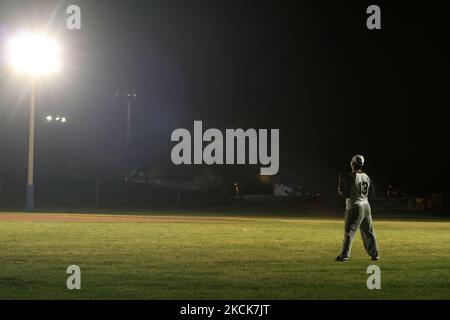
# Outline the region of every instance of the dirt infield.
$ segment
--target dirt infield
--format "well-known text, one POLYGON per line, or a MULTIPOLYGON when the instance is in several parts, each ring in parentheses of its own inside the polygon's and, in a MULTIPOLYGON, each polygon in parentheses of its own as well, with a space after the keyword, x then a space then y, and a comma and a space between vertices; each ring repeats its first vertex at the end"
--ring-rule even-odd
POLYGON ((0 222, 98 222, 137 223, 181 223, 186 222, 214 223, 221 222, 246 221, 251 219, 246 218, 226 217, 204 217, 200 216, 196 217, 190 216, 168 216, 150 215, 146 216, 142 215, 119 215, 97 214, 78 214, 56 213, 22 213, 7 212, 3 213, 0 213, 0 222))

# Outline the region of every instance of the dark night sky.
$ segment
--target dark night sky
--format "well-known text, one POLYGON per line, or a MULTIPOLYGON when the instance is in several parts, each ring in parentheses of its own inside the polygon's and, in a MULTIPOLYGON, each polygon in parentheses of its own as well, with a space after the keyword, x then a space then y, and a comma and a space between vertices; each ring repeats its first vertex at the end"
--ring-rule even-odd
MULTIPOLYGON (((352 154, 359 152, 367 156, 367 171, 383 184, 424 185, 436 188, 446 187, 447 172, 446 165, 450 161, 447 139, 448 111, 448 10, 435 3, 427 2, 419 5, 412 1, 344 1, 291 1, 118 1, 112 0, 78 1, 42 1, 2 0, 0 4, 0 24, 2 41, 19 26, 32 23, 50 25, 64 44, 66 68, 58 78, 41 83, 38 105, 40 120, 48 112, 67 114, 71 124, 65 128, 48 128, 41 120, 38 130, 40 172, 50 172, 56 168, 55 150, 82 167, 105 168, 116 160, 124 134, 125 101, 116 97, 113 93, 133 87, 138 94, 133 134, 137 160, 144 165, 169 162, 170 153, 170 134, 175 128, 186 127, 191 130, 194 120, 203 120, 205 127, 232 128, 239 117, 250 128, 279 128, 281 136, 281 171, 297 170, 311 173, 327 181, 335 181, 338 172, 346 169, 352 154), (81 32, 64 30, 65 8, 72 3, 81 4, 83 23, 81 32), (366 9, 369 4, 379 4, 382 10, 382 31, 370 31, 365 28, 366 9)), ((0 172, 21 175, 26 169, 27 103, 23 82, 12 78, 5 68, 2 55, 0 74, 0 172)))

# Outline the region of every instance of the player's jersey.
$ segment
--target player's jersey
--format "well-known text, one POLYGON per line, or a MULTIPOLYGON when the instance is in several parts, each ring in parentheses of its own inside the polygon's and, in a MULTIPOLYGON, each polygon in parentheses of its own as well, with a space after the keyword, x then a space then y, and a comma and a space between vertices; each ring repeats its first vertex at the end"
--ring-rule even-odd
POLYGON ((339 187, 343 194, 346 199, 346 208, 349 209, 360 206, 368 204, 369 195, 370 197, 374 196, 374 188, 370 178, 366 173, 362 172, 356 172, 350 174, 342 183, 339 187))

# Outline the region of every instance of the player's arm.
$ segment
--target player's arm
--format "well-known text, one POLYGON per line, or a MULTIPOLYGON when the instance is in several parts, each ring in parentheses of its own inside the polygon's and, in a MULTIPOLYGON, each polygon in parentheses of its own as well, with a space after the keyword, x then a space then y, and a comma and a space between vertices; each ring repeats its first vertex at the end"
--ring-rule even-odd
POLYGON ((376 198, 375 188, 373 182, 373 180, 369 177, 370 182, 369 186, 368 195, 369 200, 375 200, 376 198))
POLYGON ((339 175, 338 190, 338 194, 345 199, 346 198, 348 197, 348 187, 349 189, 348 181, 348 177, 347 179, 345 178, 341 175, 339 175))
POLYGON ((338 193, 342 198, 343 196, 343 181, 342 176, 343 175, 339 174, 338 179, 338 187, 337 189, 338 193))

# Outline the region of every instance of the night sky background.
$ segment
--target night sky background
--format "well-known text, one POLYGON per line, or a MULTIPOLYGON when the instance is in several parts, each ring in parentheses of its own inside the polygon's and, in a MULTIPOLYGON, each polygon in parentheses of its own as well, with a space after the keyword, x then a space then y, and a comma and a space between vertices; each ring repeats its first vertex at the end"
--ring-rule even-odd
MULTIPOLYGON (((345 172, 354 153, 364 153, 367 163, 367 171, 381 187, 390 184, 411 188, 448 189, 448 121, 449 93, 448 10, 437 2, 391 1, 232 1, 202 0, 180 1, 117 1, 113 0, 77 1, 45 1, 1 0, 0 5, 0 37, 2 48, 8 36, 24 26, 47 26, 61 41, 64 52, 64 68, 60 75, 40 83, 37 104, 37 153, 36 176, 49 177, 67 171, 67 162, 74 176, 85 177, 112 173, 122 162, 125 131, 126 100, 114 94, 133 88, 137 94, 133 126, 133 161, 145 167, 165 167, 170 173, 170 134, 174 129, 183 127, 193 131, 193 120, 202 120, 205 128, 280 128, 280 175, 294 172, 334 185, 339 172, 345 172), (82 31, 70 31, 65 28, 66 9, 69 4, 79 4, 82 10, 82 31), (380 5, 382 12, 382 30, 371 31, 366 28, 366 7, 371 4, 380 5), (47 114, 64 114, 69 120, 65 127, 50 125, 43 120, 47 114)), ((11 74, 5 66, 3 50, 0 59, 0 174, 25 182, 27 156, 29 88, 25 80, 11 74)))

